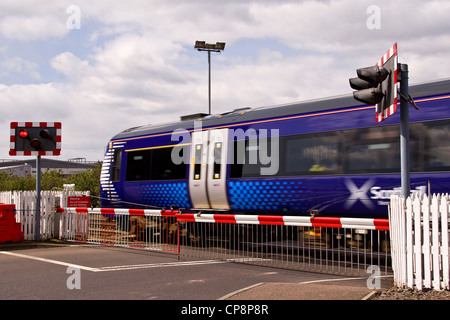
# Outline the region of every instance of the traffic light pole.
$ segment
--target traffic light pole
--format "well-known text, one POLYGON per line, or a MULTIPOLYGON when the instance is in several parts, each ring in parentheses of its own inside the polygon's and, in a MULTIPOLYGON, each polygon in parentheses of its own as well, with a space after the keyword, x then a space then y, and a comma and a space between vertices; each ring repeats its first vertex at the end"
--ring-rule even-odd
POLYGON ((409 92, 408 83, 409 77, 408 64, 399 64, 398 69, 400 72, 398 73, 399 77, 400 85, 400 119, 400 150, 401 172, 401 184, 402 196, 406 198, 410 195, 410 179, 409 136, 409 102, 404 98, 409 96, 409 92))
POLYGON ((41 188, 41 156, 38 155, 36 159, 36 209, 35 230, 35 239, 36 241, 40 241, 40 216, 41 188))
MULTIPOLYGON (((397 43, 395 43, 379 61, 375 66, 357 69, 358 78, 349 78, 350 86, 357 91, 353 92, 354 99, 369 105, 376 105, 376 123, 382 121, 393 114, 397 112, 397 104, 398 82, 400 82, 400 152, 401 180, 401 193, 406 199, 410 194, 410 179, 409 124, 409 78, 408 65, 398 63, 397 43)), ((412 101, 413 106, 417 109, 416 104, 412 101)))

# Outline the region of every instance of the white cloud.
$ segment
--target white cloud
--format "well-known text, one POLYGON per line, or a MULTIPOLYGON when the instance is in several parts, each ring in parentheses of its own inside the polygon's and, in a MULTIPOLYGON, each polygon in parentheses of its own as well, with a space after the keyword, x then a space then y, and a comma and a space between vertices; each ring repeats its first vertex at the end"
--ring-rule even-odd
POLYGON ((63 122, 63 158, 84 157, 93 160, 101 159, 104 147, 111 136, 129 127, 178 119, 180 115, 207 111, 207 54, 194 51, 194 40, 226 41, 226 50, 220 55, 212 55, 212 112, 223 112, 246 106, 259 107, 333 95, 349 93, 348 78, 354 76, 355 69, 376 63, 394 42, 399 43, 399 61, 409 64, 411 83, 450 76, 449 50, 450 46, 450 30, 446 27, 450 5, 448 1, 421 1, 417 0, 379 1, 381 30, 367 29, 367 7, 374 3, 368 0, 314 1, 235 1, 131 0, 127 1, 81 0, 76 1, 81 11, 81 30, 69 30, 66 25, 68 1, 47 1, 37 6, 33 0, 4 1, 0 3, 0 37, 7 40, 0 49, 1 63, 0 81, 14 74, 27 74, 35 84, 0 85, 0 104, 6 111, 2 126, 11 121, 34 121, 38 110, 39 120, 63 122), (18 41, 22 48, 54 53, 46 60, 40 60, 44 55, 28 54, 22 56, 15 46, 18 41), (35 83, 42 79, 48 79, 51 72, 55 73, 49 83, 35 83))
POLYGON ((84 77, 90 75, 90 70, 89 63, 80 59, 70 52, 64 52, 54 57, 50 62, 51 66, 58 72, 65 76, 70 77, 84 77))
POLYGON ((62 37, 68 33, 68 29, 65 24, 64 16, 58 17, 47 15, 42 15, 38 16, 5 16, 0 19, 0 33, 7 38, 23 41, 38 40, 44 40, 53 37, 62 37))
POLYGON ((25 74, 32 78, 37 80, 41 79, 39 72, 39 65, 35 62, 24 59, 21 57, 14 57, 10 58, 5 56, 0 63, 1 70, 0 74, 7 75, 13 73, 25 74))

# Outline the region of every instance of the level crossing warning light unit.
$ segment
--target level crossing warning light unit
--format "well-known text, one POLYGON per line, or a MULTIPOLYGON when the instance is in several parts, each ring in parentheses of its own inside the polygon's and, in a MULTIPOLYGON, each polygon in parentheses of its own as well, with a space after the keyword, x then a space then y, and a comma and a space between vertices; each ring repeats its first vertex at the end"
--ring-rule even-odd
POLYGON ((366 104, 375 105, 376 117, 376 123, 378 123, 397 112, 397 102, 398 80, 397 72, 398 64, 397 43, 395 43, 378 62, 375 66, 368 67, 357 69, 357 76, 359 77, 349 79, 350 85, 353 89, 358 90, 353 93, 355 99, 366 104))
POLYGON ((61 122, 11 122, 10 129, 10 149, 9 156, 59 156, 61 151, 61 122))

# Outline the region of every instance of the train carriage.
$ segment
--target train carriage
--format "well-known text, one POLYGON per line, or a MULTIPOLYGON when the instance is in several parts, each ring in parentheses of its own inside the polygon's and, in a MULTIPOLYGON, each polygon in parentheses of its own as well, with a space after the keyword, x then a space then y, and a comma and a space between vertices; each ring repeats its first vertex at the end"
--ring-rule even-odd
MULTIPOLYGON (((366 218, 387 218, 387 204, 392 193, 400 193, 400 163, 399 112, 376 125, 374 107, 358 104, 351 95, 342 96, 271 107, 237 109, 225 114, 184 117, 178 122, 130 128, 114 136, 108 144, 101 174, 101 189, 102 207, 134 207, 181 208, 186 212, 210 211, 243 214, 311 215, 338 216, 366 218)), ((450 79, 410 86, 410 93, 420 109, 410 111, 410 137, 411 191, 419 193, 447 193, 450 189, 450 79)))

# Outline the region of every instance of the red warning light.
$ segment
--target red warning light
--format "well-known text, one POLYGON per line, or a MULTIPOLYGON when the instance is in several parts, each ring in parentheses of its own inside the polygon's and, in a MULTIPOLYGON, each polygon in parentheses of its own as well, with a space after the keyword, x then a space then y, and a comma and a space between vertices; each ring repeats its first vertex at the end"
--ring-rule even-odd
POLYGON ((26 130, 22 130, 19 132, 19 136, 22 138, 27 138, 28 136, 28 132, 26 130))

